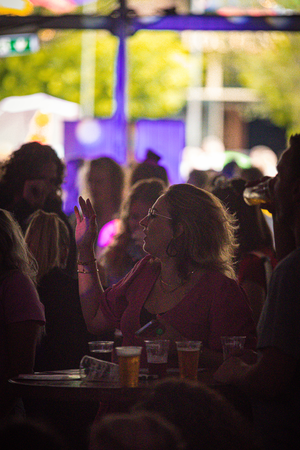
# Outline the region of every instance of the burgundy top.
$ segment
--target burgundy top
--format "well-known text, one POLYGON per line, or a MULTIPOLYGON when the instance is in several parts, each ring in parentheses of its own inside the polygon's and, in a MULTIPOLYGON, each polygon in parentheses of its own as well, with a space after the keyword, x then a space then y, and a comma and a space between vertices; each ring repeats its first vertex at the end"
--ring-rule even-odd
MULTIPOLYGON (((232 335, 247 335, 246 348, 256 349, 256 332, 251 310, 244 292, 233 279, 229 278, 217 271, 207 271, 177 305, 163 314, 164 320, 180 332, 182 336, 190 340, 201 340, 204 346, 210 349, 222 351, 221 336, 232 335)), ((152 257, 148 255, 136 264, 132 271, 122 280, 105 291, 105 295, 101 305, 102 310, 106 318, 111 321, 112 325, 120 329, 123 334, 123 345, 143 345, 143 340, 133 334, 143 325, 140 321, 141 310, 160 272, 160 264, 154 261, 152 257)))
POLYGON ((39 322, 41 325, 45 325, 45 316, 44 307, 40 301, 37 291, 31 280, 24 274, 17 270, 12 270, 3 277, 0 283, 0 378, 6 375, 8 364, 6 324, 21 322, 30 320, 39 322))

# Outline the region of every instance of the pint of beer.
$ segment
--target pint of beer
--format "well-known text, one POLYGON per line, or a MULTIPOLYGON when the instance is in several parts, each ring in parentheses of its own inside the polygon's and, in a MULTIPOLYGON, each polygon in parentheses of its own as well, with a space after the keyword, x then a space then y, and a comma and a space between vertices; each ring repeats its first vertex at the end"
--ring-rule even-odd
POLYGON ((132 346, 124 346, 122 347, 116 347, 115 349, 118 357, 120 376, 120 382, 121 386, 128 387, 138 387, 139 372, 140 362, 140 358, 142 347, 132 346))
POLYGON ((271 178, 268 179, 260 182, 252 186, 245 188, 243 195, 244 200, 247 204, 251 206, 256 205, 262 205, 266 204, 270 202, 270 192, 269 183, 271 178))
POLYGON ((92 341, 88 343, 90 352, 97 358, 108 362, 113 362, 113 357, 112 359, 113 351, 114 341, 92 341))
POLYGON ((202 342, 200 341, 182 341, 180 342, 176 341, 178 357, 179 369, 180 378, 183 379, 193 380, 197 380, 198 370, 198 366, 199 358, 202 342))

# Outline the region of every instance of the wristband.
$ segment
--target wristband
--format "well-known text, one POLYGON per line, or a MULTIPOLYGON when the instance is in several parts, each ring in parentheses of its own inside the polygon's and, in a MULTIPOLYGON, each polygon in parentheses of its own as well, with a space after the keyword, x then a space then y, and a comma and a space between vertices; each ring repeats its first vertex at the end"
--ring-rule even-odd
POLYGON ((96 262, 96 258, 92 259, 94 260, 84 261, 82 261, 78 260, 77 263, 77 265, 81 265, 85 266, 83 265, 88 265, 92 263, 95 263, 96 262))

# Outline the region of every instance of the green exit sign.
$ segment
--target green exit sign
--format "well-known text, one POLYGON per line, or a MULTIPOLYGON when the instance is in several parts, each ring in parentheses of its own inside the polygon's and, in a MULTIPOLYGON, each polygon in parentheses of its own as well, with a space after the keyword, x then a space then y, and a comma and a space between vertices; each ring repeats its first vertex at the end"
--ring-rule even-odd
POLYGON ((21 34, 19 35, 10 35, 0 36, 0 57, 15 56, 21 55, 38 51, 39 47, 39 41, 37 35, 33 34, 21 34))

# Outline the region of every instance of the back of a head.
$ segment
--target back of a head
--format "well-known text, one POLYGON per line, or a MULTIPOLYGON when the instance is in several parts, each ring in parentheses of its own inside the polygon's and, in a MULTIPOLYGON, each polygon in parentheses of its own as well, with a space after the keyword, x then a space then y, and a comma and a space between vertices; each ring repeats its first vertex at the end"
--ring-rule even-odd
POLYGON ((264 176, 262 171, 258 168, 253 166, 253 167, 241 169, 241 178, 249 182, 258 180, 264 176))
POLYGON ((158 413, 176 426, 181 432, 183 437, 187 444, 187 450, 198 450, 202 448, 206 450, 249 450, 253 449, 253 437, 248 423, 224 397, 220 395, 215 391, 200 383, 189 382, 185 380, 172 379, 168 379, 158 383, 152 390, 145 394, 144 399, 134 406, 134 411, 139 411, 144 410, 158 413))
POLYGON ((29 224, 26 231, 25 238, 28 246, 38 262, 39 267, 38 280, 52 269, 55 267, 62 267, 62 256, 63 252, 69 249, 70 241, 69 231, 66 225, 59 217, 56 213, 48 213, 38 209, 30 218, 29 224))
POLYGON ((145 411, 125 414, 111 414, 104 416, 99 424, 94 425, 91 434, 91 446, 93 450, 184 450, 185 446, 181 437, 179 430, 172 424, 162 417, 154 413, 145 411))
POLYGON ((146 159, 142 162, 136 165, 131 174, 129 183, 131 187, 133 185, 138 181, 143 179, 154 178, 158 178, 162 180, 167 186, 169 185, 168 174, 166 168, 158 164, 161 158, 156 153, 149 149, 147 152, 146 159))
POLYGON ((63 437, 55 430, 47 424, 36 421, 32 419, 19 419, 15 418, 7 421, 0 426, 0 436, 1 450, 21 450, 25 449, 36 450, 66 450, 69 448, 63 437))
POLYGON ((208 171, 193 169, 190 173, 188 178, 187 183, 192 184, 198 187, 206 189, 205 188, 209 179, 207 172, 208 171))

